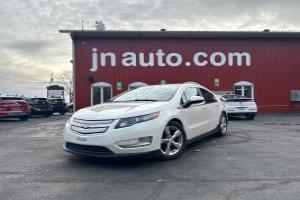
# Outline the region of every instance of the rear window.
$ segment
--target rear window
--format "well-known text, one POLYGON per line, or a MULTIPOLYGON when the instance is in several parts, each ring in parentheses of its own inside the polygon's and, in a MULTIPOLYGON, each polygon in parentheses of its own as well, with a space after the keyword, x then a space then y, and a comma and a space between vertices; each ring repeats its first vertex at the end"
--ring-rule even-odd
POLYGON ((23 98, 17 97, 0 97, 0 101, 8 102, 9 101, 23 101, 23 98))
POLYGON ((30 101, 30 102, 39 103, 43 102, 47 102, 47 99, 45 98, 32 98, 30 101))
POLYGON ((224 95, 223 94, 222 99, 229 102, 242 102, 253 101, 253 99, 239 95, 231 94, 229 95, 224 95))
POLYGON ((53 103, 64 103, 64 100, 62 99, 48 99, 48 102, 53 103))

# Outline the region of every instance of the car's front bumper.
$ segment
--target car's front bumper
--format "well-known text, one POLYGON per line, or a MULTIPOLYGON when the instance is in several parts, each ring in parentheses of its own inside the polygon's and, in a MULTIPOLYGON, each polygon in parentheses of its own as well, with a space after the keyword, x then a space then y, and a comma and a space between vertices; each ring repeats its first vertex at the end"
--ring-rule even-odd
POLYGON ((0 113, 0 118, 17 118, 27 116, 29 116, 29 113, 25 112, 8 112, 4 113, 0 113))
POLYGON ((165 125, 161 119, 157 118, 156 119, 141 123, 128 127, 115 129, 118 120, 109 125, 108 129, 105 133, 89 134, 80 134, 71 130, 70 128, 70 124, 66 124, 64 131, 64 139, 65 143, 64 148, 66 151, 78 154, 93 156, 103 157, 120 156, 124 156, 135 155, 154 152, 160 149, 161 142, 161 138, 165 125), (136 147, 120 147, 119 142, 139 138, 143 138, 145 137, 152 137, 151 143, 148 145, 136 147), (68 143, 70 144, 81 145, 81 147, 87 147, 88 151, 81 149, 72 148, 68 147, 68 143), (109 151, 101 152, 97 152, 97 147, 106 149, 109 151), (95 148, 95 150, 92 149, 95 148))
MULTIPOLYGON (((88 145, 78 145, 77 148, 73 147, 75 146, 70 146, 70 143, 65 143, 63 146, 63 149, 67 152, 79 155, 92 157, 107 158, 111 158, 130 157, 137 157, 135 156, 144 157, 153 157, 157 155, 158 155, 160 150, 154 150, 149 152, 135 153, 124 153, 120 154, 120 153, 117 154, 107 149, 108 150, 98 151, 86 150, 85 147, 91 147, 88 145)), ((96 146, 99 147, 97 148, 103 149, 103 147, 96 146)), ((71 143, 73 145, 75 144, 73 144, 71 143)))
POLYGON ((54 109, 48 108, 41 107, 43 108, 35 107, 31 107, 30 112, 32 113, 30 114, 37 115, 51 113, 53 110, 54 109))

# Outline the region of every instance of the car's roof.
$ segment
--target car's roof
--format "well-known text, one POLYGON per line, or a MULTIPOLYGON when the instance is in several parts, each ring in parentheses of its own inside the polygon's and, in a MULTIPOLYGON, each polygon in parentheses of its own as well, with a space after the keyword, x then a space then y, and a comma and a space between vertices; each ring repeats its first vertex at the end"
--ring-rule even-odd
POLYGON ((150 85, 144 86, 142 87, 155 86, 199 86, 204 87, 198 83, 194 82, 186 82, 184 83, 176 83, 166 84, 162 84, 150 85))
POLYGON ((159 86, 169 86, 167 85, 171 86, 174 85, 172 86, 177 86, 181 88, 187 87, 189 86, 196 87, 200 87, 205 89, 211 92, 213 92, 204 86, 196 82, 192 82, 192 81, 190 82, 179 83, 169 84, 164 84, 152 85, 142 86, 144 87, 159 86))

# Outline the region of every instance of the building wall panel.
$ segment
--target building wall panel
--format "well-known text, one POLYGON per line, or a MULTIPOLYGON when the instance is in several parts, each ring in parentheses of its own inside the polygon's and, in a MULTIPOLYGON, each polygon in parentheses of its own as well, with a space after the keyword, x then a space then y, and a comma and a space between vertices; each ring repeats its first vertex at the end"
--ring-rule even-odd
POLYGON ((76 109, 82 108, 90 105, 90 85, 95 82, 107 82, 113 85, 113 94, 116 95, 126 90, 129 83, 138 81, 150 84, 159 84, 162 79, 169 83, 179 83, 189 81, 197 82, 205 86, 214 91, 223 91, 232 90, 234 83, 240 81, 248 81, 253 83, 255 87, 255 99, 259 106, 259 111, 264 112, 300 112, 300 104, 290 102, 290 90, 300 89, 300 40, 294 39, 246 39, 178 38, 78 38, 74 38, 75 58, 75 73, 76 109), (155 52, 160 49, 167 53, 176 52, 180 53, 186 60, 191 60, 194 53, 198 51, 204 51, 208 53, 218 51, 225 52, 247 52, 251 53, 251 66, 229 66, 215 67, 210 65, 202 67, 191 66, 189 67, 183 65, 179 67, 160 67, 156 66, 152 67, 122 67, 119 61, 115 67, 101 67, 95 72, 89 72, 92 65, 92 48, 97 48, 99 52, 115 52, 118 58, 122 53, 127 51, 148 53, 155 52), (118 81, 123 83, 123 88, 120 92, 116 90, 116 85, 118 81), (220 87, 214 87, 214 78, 220 79, 220 87))

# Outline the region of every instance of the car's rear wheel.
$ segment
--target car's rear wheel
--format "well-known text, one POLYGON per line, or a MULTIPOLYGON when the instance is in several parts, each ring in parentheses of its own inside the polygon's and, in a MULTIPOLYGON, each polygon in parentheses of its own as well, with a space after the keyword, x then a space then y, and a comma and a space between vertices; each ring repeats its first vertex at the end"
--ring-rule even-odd
POLYGON ((253 120, 255 118, 255 114, 247 114, 246 117, 248 120, 253 120))
POLYGON ((182 154, 185 148, 186 144, 186 137, 184 131, 184 130, 181 124, 175 121, 171 121, 165 128, 161 138, 161 142, 159 158, 162 160, 169 160, 177 158, 182 154))
POLYGON ((27 121, 28 120, 28 116, 23 116, 19 118, 21 121, 27 121))
POLYGON ((225 136, 227 133, 228 120, 226 114, 222 113, 220 117, 218 128, 217 136, 225 136))

